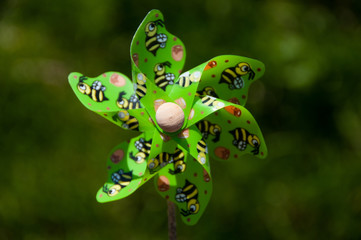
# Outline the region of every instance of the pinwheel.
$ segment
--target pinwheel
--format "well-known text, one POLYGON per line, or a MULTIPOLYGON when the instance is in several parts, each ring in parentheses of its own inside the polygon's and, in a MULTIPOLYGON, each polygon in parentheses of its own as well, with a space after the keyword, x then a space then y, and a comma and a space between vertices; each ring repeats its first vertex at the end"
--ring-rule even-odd
POLYGON ((109 202, 127 197, 152 178, 154 178, 156 189, 161 196, 177 205, 182 219, 186 224, 193 225, 198 221, 206 208, 212 192, 212 180, 209 159, 226 160, 237 160, 246 153, 263 158, 268 154, 260 128, 251 114, 244 106, 246 102, 248 89, 251 83, 263 75, 265 68, 262 62, 249 58, 230 55, 218 56, 188 71, 182 73, 186 52, 181 40, 166 30, 162 13, 157 10, 152 10, 147 15, 134 35, 131 46, 132 80, 119 72, 107 72, 93 78, 79 73, 70 73, 69 82, 78 99, 90 110, 100 115, 123 129, 141 132, 139 136, 115 146, 110 152, 107 163, 108 178, 98 191, 96 197, 99 202, 109 202))

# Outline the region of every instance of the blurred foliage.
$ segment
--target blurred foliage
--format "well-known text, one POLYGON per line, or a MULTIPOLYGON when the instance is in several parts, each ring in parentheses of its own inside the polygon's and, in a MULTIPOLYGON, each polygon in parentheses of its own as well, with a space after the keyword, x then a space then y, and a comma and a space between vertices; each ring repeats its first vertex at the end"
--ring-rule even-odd
POLYGON ((118 143, 130 138, 129 132, 125 132, 83 107, 72 92, 67 81, 67 75, 74 70, 95 77, 103 72, 113 70, 130 75, 129 47, 133 34, 148 11, 156 7, 164 13, 167 28, 183 40, 187 48, 186 70, 220 54, 236 54, 258 59, 266 64, 266 75, 251 87, 247 107, 254 115, 262 129, 269 148, 269 157, 264 161, 248 155, 241 161, 226 162, 212 162, 214 189, 212 198, 203 217, 195 227, 188 227, 178 219, 178 239, 307 239, 361 239, 361 83, 360 79, 361 47, 361 2, 356 0, 340 1, 278 1, 225 0, 187 1, 127 1, 107 0, 99 1, 77 0, 50 1, 44 0, 11 0, 0 3, 0 69, 2 88, 0 96, 1 115, 0 120, 1 148, 0 177, 0 239, 167 239, 166 202, 155 192, 153 184, 148 184, 127 199, 101 205, 94 200, 96 191, 106 179, 105 159, 109 150, 118 143))

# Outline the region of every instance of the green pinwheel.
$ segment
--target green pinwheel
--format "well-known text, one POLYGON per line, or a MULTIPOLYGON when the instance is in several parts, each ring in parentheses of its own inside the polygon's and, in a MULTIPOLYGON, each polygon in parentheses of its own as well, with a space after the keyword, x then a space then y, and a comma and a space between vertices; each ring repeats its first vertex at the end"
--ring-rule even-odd
POLYGON ((132 81, 123 74, 116 72, 106 72, 94 78, 87 77, 80 73, 70 73, 69 82, 77 97, 86 107, 124 129, 142 132, 139 136, 118 145, 110 152, 107 163, 108 178, 97 193, 97 201, 102 202, 114 201, 128 196, 153 177, 157 191, 166 199, 176 204, 185 223, 191 225, 195 224, 203 213, 209 201, 212 191, 212 182, 209 158, 223 160, 237 159, 247 152, 263 159, 268 153, 260 128, 251 114, 244 106, 246 102, 249 85, 262 76, 265 69, 263 63, 249 58, 230 55, 218 56, 192 69, 181 74, 186 55, 185 48, 181 40, 166 30, 162 13, 157 10, 151 10, 138 29, 131 43, 132 81))

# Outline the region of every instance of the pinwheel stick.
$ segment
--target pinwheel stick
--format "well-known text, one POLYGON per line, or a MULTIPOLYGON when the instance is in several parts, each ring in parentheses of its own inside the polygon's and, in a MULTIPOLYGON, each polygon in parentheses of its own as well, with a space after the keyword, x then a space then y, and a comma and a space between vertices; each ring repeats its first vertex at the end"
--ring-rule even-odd
POLYGON ((168 200, 167 199, 168 213, 168 232, 169 240, 176 240, 176 213, 175 205, 174 203, 168 200))

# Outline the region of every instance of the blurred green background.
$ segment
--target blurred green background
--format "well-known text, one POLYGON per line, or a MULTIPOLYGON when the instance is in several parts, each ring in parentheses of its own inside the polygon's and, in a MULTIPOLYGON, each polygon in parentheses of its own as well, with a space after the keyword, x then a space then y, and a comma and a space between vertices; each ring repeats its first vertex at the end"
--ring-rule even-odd
POLYGON ((217 55, 234 54, 259 59, 266 64, 266 75, 251 87, 249 100, 246 106, 254 115, 262 129, 269 151, 269 157, 264 161, 248 155, 239 161, 211 163, 214 180, 213 195, 205 213, 198 224, 192 227, 184 225, 178 216, 178 239, 361 239, 361 66, 361 2, 356 0, 340 1, 253 1, 249 0, 169 1, 65 0, 59 1, 37 0, 10 0, 0 2, 0 72, 2 89, 0 93, 1 120, 0 203, 0 239, 167 239, 167 222, 166 203, 156 192, 152 183, 148 183, 131 196, 120 201, 104 204, 96 203, 95 194, 106 178, 106 155, 115 145, 133 136, 86 109, 76 98, 67 82, 67 75, 74 70, 93 77, 107 71, 118 71, 130 76, 129 46, 134 32, 149 10, 156 8, 163 12, 168 30, 183 40, 188 50, 185 71, 217 55))

